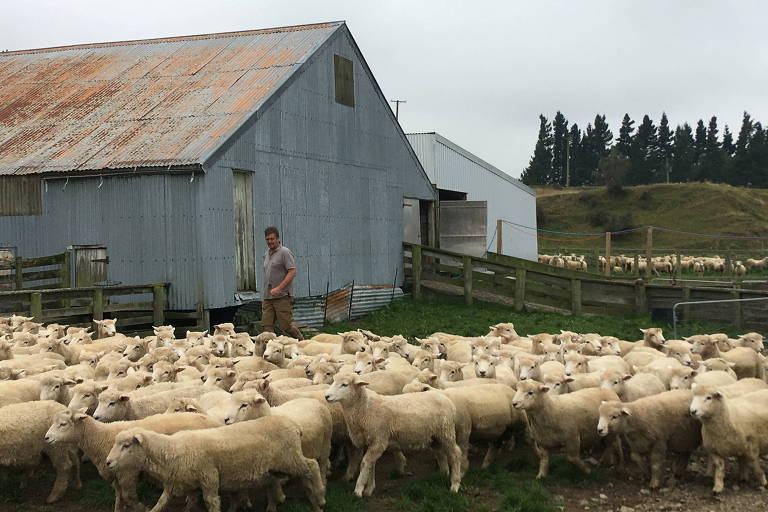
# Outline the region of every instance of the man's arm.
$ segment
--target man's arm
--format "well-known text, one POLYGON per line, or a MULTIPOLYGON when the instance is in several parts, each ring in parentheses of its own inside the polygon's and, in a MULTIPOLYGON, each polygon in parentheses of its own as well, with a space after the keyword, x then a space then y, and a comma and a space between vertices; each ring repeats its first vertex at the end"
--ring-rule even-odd
POLYGON ((281 293, 294 279, 296 275, 296 268, 289 268, 285 277, 281 283, 270 291, 270 295, 276 295, 281 293))

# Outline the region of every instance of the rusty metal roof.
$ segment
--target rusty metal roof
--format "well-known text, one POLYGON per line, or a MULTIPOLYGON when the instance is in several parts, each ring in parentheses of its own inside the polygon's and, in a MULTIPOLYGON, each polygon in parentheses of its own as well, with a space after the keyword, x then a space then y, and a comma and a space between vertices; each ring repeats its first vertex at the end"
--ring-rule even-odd
POLYGON ((333 22, 280 28, 182 37, 80 45, 0 53, 0 174, 86 174, 115 169, 158 168, 202 164, 204 157, 220 146, 343 22, 333 22))

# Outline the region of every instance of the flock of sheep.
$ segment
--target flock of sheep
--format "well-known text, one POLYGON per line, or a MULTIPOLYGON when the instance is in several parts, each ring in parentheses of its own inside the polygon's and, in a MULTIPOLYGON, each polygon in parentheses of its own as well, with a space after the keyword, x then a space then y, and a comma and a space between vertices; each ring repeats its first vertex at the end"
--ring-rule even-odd
MULTIPOLYGON (((680 265, 682 272, 691 272, 698 276, 703 276, 705 272, 724 274, 729 264, 726 259, 719 256, 707 257, 681 256, 680 265)), ((646 258, 641 256, 636 263, 634 257, 623 255, 611 256, 609 263, 602 254, 598 259, 598 271, 602 272, 608 263, 613 273, 632 273, 636 264, 640 273, 644 273, 648 264, 646 258)), ((542 254, 538 256, 538 262, 572 270, 588 271, 589 266, 584 255, 542 254)), ((749 271, 760 272, 768 270, 768 256, 761 259, 755 259, 749 258, 744 261, 734 261, 731 265, 731 274, 737 277, 742 277, 749 271)), ((653 275, 667 274, 671 275, 675 273, 677 264, 676 255, 670 254, 651 258, 652 270, 653 275)))
POLYGON ((263 494, 269 511, 286 498, 282 486, 291 478, 299 482, 313 510, 324 507, 326 480, 332 469, 345 462, 344 479, 356 479, 354 494, 369 497, 375 489, 375 463, 387 449, 393 453, 398 472, 406 472, 406 451, 430 449, 438 467, 450 477, 450 490, 457 493, 469 462, 470 445, 484 446, 483 468, 516 441, 533 445, 539 460, 538 478, 547 477, 550 454, 559 448, 581 471, 590 472, 591 453, 605 464, 622 464, 628 457, 650 476, 650 488, 660 487, 668 456, 672 457, 673 475, 682 477, 692 452, 702 447, 708 455, 716 494, 724 490, 725 460, 736 457, 743 480, 753 473, 755 485, 766 486, 761 457, 768 454, 768 388, 762 336, 752 332, 733 340, 722 334, 697 335, 683 340, 665 340, 660 328, 644 329, 641 341, 627 341, 608 336, 567 332, 519 336, 511 323, 495 324, 485 336, 467 337, 437 332, 413 345, 401 336, 386 338, 364 330, 318 335, 304 342, 266 332, 254 337, 227 324, 216 325, 214 333, 188 331, 178 339, 172 326, 159 326, 149 338, 129 337, 116 332, 115 320, 97 321, 97 332, 55 324, 43 325, 16 315, 0 320, 0 466, 34 467, 46 453, 57 474, 47 502, 58 501, 70 485, 80 489, 80 461, 86 457, 115 491, 115 511, 145 510, 135 491, 141 474, 163 488, 153 512, 161 511, 175 498, 184 498, 191 507, 202 497, 208 511, 220 511, 220 493, 227 493, 233 510, 263 494))

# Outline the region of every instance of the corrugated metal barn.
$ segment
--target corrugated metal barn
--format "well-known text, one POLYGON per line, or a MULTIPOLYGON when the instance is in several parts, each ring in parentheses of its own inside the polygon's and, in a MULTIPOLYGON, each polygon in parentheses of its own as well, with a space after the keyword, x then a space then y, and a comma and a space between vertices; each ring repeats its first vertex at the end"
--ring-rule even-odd
POLYGON ((0 185, 6 197, 24 197, 16 202, 9 200, 0 212, 0 246, 16 247, 18 256, 31 257, 61 252, 71 245, 104 245, 109 254, 109 280, 125 284, 170 281, 170 309, 220 308, 236 305, 259 288, 264 226, 279 226, 284 244, 295 252, 299 273, 294 289, 297 296, 316 294, 350 283, 378 284, 402 282, 403 198, 433 201, 436 195, 345 23, 329 23, 242 32, 17 51, 0 54, 0 185), (39 181, 28 194, 30 179, 39 181))
MULTIPOLYGON (((407 134, 408 138, 430 180, 440 193, 439 223, 441 248, 483 256, 487 247, 496 251, 496 226, 499 219, 536 228, 536 192, 492 165, 435 132, 407 134)), ((512 225, 504 224, 502 231, 502 250, 504 254, 536 261, 538 256, 536 232, 517 229, 512 225)))

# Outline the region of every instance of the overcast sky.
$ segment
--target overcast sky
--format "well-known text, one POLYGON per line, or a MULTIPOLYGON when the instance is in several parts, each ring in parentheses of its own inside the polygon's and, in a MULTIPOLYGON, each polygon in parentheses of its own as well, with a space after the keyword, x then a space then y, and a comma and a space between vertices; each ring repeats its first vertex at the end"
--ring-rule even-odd
POLYGON ((721 133, 725 123, 737 133, 744 109, 763 122, 768 122, 768 40, 765 36, 768 1, 657 0, 507 1, 348 1, 326 0, 154 1, 17 0, 4 2, 0 22, 0 49, 25 49, 72 44, 220 32, 339 20, 345 20, 388 99, 406 99, 399 112, 405 132, 436 131, 517 178, 527 164, 536 140, 539 112, 551 118, 558 109, 583 129, 597 112, 606 114, 615 136, 625 111, 638 122, 647 112, 657 124, 663 110, 673 125, 718 115, 721 133))

